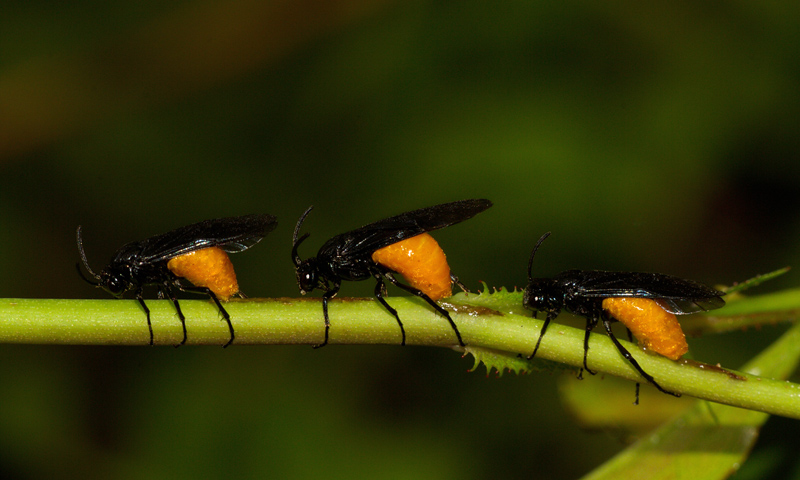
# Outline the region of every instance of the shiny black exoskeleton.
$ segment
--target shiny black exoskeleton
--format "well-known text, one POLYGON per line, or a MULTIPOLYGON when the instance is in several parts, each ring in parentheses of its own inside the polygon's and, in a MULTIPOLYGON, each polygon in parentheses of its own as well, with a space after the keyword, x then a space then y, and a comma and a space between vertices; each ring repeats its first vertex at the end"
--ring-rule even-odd
POLYGON ((601 319, 606 331, 618 350, 636 369, 646 379, 661 391, 673 395, 677 395, 662 388, 652 377, 644 371, 626 348, 622 346, 612 332, 610 322, 617 321, 602 308, 603 300, 610 297, 635 297, 652 299, 667 312, 680 315, 721 308, 726 303, 722 298, 724 293, 696 282, 664 274, 629 272, 567 270, 551 278, 532 278, 531 269, 535 254, 541 244, 551 233, 547 232, 538 241, 532 251, 528 265, 528 284, 523 293, 523 305, 533 311, 534 318, 540 312, 546 312, 546 317, 533 353, 528 358, 534 358, 550 322, 560 314, 562 309, 586 319, 583 368, 591 374, 596 374, 586 366, 590 334, 601 319))
MULTIPOLYGON (((405 332, 396 310, 389 305, 384 298, 386 291, 384 279, 404 290, 422 298, 449 321, 458 338, 459 345, 464 346, 460 333, 448 312, 424 293, 410 286, 398 282, 393 273, 372 260, 372 253, 382 248, 427 232, 446 227, 468 219, 492 206, 492 202, 484 199, 472 199, 443 204, 408 212, 379 221, 333 237, 323 244, 316 256, 301 260, 298 254, 298 247, 310 234, 298 235, 301 225, 313 207, 309 207, 297 222, 293 237, 292 259, 295 265, 297 282, 302 295, 319 288, 324 291, 322 299, 325 328, 324 341, 315 347, 321 347, 328 343, 330 324, 328 313, 328 301, 336 296, 343 280, 352 281, 361 281, 372 277, 376 279, 374 294, 379 301, 396 319, 402 333, 402 344, 405 345, 405 332)), ((453 282, 464 288, 455 277, 451 276, 453 282)))
POLYGON ((242 252, 258 242, 278 224, 275 216, 263 214, 207 220, 140 241, 128 243, 120 248, 99 275, 91 269, 84 251, 80 225, 77 230, 77 242, 81 258, 86 269, 96 281, 86 279, 77 263, 78 272, 88 283, 101 288, 118 298, 129 290, 134 290, 134 295, 146 313, 151 345, 153 345, 153 332, 150 319, 150 311, 143 300, 142 291, 144 286, 152 285, 158 288, 158 298, 168 297, 172 300, 183 328, 182 346, 187 340, 185 319, 174 292, 175 288, 184 291, 210 295, 228 324, 231 336, 225 347, 231 344, 234 338, 234 331, 229 315, 213 292, 207 288, 183 284, 167 267, 168 260, 207 247, 218 247, 228 253, 242 252))

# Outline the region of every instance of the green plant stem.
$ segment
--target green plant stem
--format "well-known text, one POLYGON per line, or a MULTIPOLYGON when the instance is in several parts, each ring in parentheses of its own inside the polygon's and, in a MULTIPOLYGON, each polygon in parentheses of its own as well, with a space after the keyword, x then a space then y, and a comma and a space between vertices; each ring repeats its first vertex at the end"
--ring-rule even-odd
MULTIPOLYGON (((0 343, 106 345, 148 345, 149 336, 143 311, 135 300, 2 299, 0 305, 0 343)), ((800 385, 727 370, 688 360, 674 362, 663 357, 645 353, 635 345, 623 342, 644 369, 653 376, 665 389, 721 403, 800 419, 800 385)), ((250 344, 319 344, 324 333, 320 298, 235 299, 225 304, 236 330, 234 346, 250 344)), ((478 304, 493 295, 455 296, 446 304, 468 345, 528 355, 539 336, 542 321, 518 314, 516 307, 502 312, 478 304)), ((340 298, 330 302, 330 344, 400 344, 400 331, 394 318, 373 299, 340 298)), ((417 298, 395 297, 390 300, 404 322, 408 344, 460 348, 447 321, 417 298)), ((203 300, 181 300, 189 334, 187 345, 222 345, 228 340, 228 329, 212 302, 203 300)), ((580 368, 583 361, 583 330, 552 322, 536 357, 580 368)), ((593 334, 590 339, 589 364, 592 369, 636 381, 642 380, 634 368, 622 357, 605 334, 593 334)), ((148 300, 156 345, 176 345, 182 337, 181 325, 169 300, 148 300)), ((515 305, 517 294, 507 294, 515 305)))
MULTIPOLYGON (((149 345, 149 336, 145 314, 136 300, 0 299, 0 343, 13 343, 80 345, 149 345)), ((234 345, 299 344, 317 345, 323 341, 324 325, 320 298, 250 298, 244 300, 234 299, 224 304, 232 319, 236 335, 234 345)), ((329 344, 399 344, 401 337, 395 318, 372 299, 340 297, 330 302, 330 315, 332 322, 329 344)), ((446 320, 421 303, 402 298, 392 298, 403 318, 408 336, 407 343, 416 345, 447 346, 457 343, 454 334, 446 320)), ((223 345, 229 338, 228 327, 211 300, 179 300, 185 317, 188 334, 187 345, 223 345)), ((155 345, 176 345, 182 338, 181 325, 172 302, 168 300, 146 300, 151 316, 155 345)))

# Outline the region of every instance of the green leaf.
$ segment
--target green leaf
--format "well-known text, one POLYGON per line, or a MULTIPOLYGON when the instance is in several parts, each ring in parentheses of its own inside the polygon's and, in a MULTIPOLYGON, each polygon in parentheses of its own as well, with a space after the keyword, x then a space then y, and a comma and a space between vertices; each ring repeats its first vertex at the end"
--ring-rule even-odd
POLYGON ((518 375, 535 371, 547 371, 562 370, 570 368, 560 364, 541 359, 528 360, 526 356, 519 354, 515 354, 500 350, 489 348, 473 346, 464 347, 465 354, 469 354, 473 355, 475 362, 473 366, 470 370, 472 372, 476 370, 481 363, 486 367, 488 376, 494 370, 499 378, 506 371, 512 372, 518 375))

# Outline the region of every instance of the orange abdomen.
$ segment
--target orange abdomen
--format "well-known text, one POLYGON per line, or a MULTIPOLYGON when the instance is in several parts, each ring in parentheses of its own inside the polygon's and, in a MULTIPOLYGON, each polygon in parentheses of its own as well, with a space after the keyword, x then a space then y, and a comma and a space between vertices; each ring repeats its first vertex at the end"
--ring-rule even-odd
POLYGON ((450 276, 450 270, 444 252, 432 236, 424 233, 380 249, 372 253, 372 260, 381 265, 402 275, 411 286, 421 291, 435 301, 452 295, 452 286, 450 276))
POLYGON ((613 317, 625 325, 637 339, 641 346, 676 361, 689 350, 684 335, 675 315, 664 310, 653 299, 629 297, 612 297, 603 300, 602 307, 613 317))
POLYGON ((217 247, 208 247, 175 257, 168 261, 167 268, 178 277, 185 278, 196 286, 203 286, 208 288, 222 300, 226 300, 239 291, 235 273, 231 262, 226 252, 217 247))

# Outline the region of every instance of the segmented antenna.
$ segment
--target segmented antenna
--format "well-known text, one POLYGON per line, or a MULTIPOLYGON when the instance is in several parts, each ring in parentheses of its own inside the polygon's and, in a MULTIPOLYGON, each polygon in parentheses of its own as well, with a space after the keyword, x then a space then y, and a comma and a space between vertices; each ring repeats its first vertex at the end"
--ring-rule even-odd
POLYGON ((299 256, 298 251, 298 247, 302 241, 304 241, 311 234, 307 233, 298 238, 298 234, 302 224, 307 216, 313 208, 313 204, 304 212, 298 221, 295 228, 293 235, 293 242, 292 257, 294 262, 297 266, 301 265, 302 261, 299 256))
MULTIPOLYGON (((83 247, 82 237, 81 232, 82 227, 79 225, 77 228, 76 237, 77 235, 77 244, 82 261, 86 269, 91 275, 93 277, 99 280, 100 276, 95 273, 90 267, 85 253, 83 247)), ((97 286, 99 284, 91 281, 84 276, 80 268, 80 264, 76 264, 76 266, 80 275, 84 280, 93 285, 97 286)))
POLYGON ((550 236, 551 232, 546 232, 537 242, 531 254, 528 265, 528 282, 532 281, 531 268, 532 270, 532 264, 535 254, 540 246, 547 237, 550 236))

